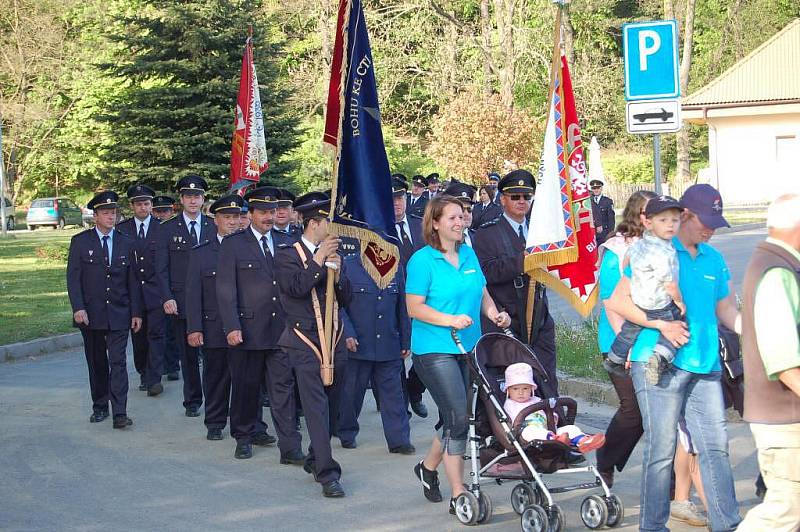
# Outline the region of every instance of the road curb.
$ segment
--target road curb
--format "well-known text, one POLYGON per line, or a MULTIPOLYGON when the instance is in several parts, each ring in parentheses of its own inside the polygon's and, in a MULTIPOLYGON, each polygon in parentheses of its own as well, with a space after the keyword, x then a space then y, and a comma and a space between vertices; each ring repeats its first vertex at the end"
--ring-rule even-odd
POLYGON ((740 232, 749 230, 765 228, 766 226, 766 221, 762 222, 757 222, 726 227, 720 228, 715 231, 715 234, 723 234, 740 232))
POLYGON ((66 334, 0 346, 0 362, 11 362, 28 358, 33 358, 76 348, 82 345, 82 338, 80 332, 76 332, 66 334))

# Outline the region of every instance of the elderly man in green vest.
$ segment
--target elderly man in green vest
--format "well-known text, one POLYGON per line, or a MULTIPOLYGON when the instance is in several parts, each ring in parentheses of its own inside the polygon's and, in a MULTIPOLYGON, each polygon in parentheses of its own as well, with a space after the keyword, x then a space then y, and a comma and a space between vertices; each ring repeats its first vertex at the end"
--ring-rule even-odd
POLYGON ((800 337, 800 194, 788 194, 778 198, 769 206, 767 222, 769 236, 754 252, 747 269, 743 285, 744 302, 742 317, 745 387, 744 419, 749 422, 758 451, 758 462, 768 490, 763 502, 751 510, 739 527, 738 531, 800 531, 800 337))

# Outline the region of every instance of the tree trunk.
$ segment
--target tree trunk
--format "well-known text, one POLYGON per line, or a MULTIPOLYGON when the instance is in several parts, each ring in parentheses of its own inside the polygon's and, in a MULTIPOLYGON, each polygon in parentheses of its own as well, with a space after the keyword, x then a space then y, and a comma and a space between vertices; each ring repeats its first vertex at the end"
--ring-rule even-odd
MULTIPOLYGON (((681 63, 680 68, 680 91, 683 96, 687 94, 689 82, 689 77, 691 66, 693 42, 693 30, 695 10, 695 0, 687 0, 684 30, 684 38, 681 63)), ((676 142, 677 146, 677 162, 676 177, 678 182, 685 183, 691 180, 689 135, 688 126, 684 125, 681 130, 677 133, 676 142)))
POLYGON ((562 13, 562 25, 564 49, 567 61, 571 68, 574 63, 574 28, 571 21, 570 8, 570 3, 563 4, 562 13))
MULTIPOLYGON (((489 0, 481 0, 480 10, 482 47, 487 51, 491 51, 491 28, 492 30, 489 8, 489 0)), ((488 57, 485 57, 483 62, 484 78, 484 91, 487 95, 491 95, 492 91, 492 67, 488 57)))
MULTIPOLYGON (((332 19, 335 26, 335 19, 337 13, 332 4, 332 0, 320 0, 320 11, 318 23, 318 34, 320 35, 321 45, 319 60, 320 66, 320 71, 324 73, 326 77, 330 75, 334 40, 331 22, 332 19)), ((326 97, 327 91, 327 86, 325 86, 322 98, 322 113, 323 119, 327 114, 327 101, 326 97)))
POLYGON ((508 109, 513 109, 513 91, 515 83, 515 50, 513 38, 513 25, 515 6, 516 0, 494 0, 495 10, 495 15, 499 37, 501 58, 499 71, 500 83, 500 94, 501 100, 508 109))
POLYGON ((674 19, 675 17, 674 8, 674 4, 673 0, 664 0, 664 18, 667 20, 674 19))

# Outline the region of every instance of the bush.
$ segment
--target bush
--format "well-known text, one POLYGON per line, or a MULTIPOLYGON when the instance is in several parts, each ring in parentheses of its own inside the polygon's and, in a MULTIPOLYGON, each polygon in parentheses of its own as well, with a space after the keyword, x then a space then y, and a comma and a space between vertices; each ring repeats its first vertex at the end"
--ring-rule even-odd
POLYGON ((51 243, 36 247, 36 256, 41 260, 47 262, 66 262, 68 258, 69 246, 67 243, 51 243))
POLYGON ((603 167, 607 180, 614 183, 630 183, 634 184, 645 183, 652 183, 654 179, 654 174, 652 154, 630 153, 620 153, 606 152, 602 154, 602 161, 603 167))

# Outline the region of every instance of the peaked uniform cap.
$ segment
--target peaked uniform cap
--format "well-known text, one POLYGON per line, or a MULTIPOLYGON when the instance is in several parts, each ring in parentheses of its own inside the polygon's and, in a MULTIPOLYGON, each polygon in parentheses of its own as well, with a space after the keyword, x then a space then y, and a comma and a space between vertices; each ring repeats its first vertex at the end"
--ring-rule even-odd
POLYGON ((128 188, 126 195, 131 202, 135 201, 146 200, 153 200, 155 196, 155 191, 151 188, 146 185, 141 184, 137 184, 128 188))
POLYGON ((202 177, 195 175, 187 175, 179 180, 176 185, 176 191, 182 194, 204 194, 208 187, 206 181, 202 177))
POLYGON ((105 209, 116 208, 119 198, 118 194, 115 191, 103 191, 95 195, 87 204, 87 208, 97 211, 98 210, 105 209))
POLYGON ((232 214, 239 214, 241 211, 244 204, 244 199, 237 194, 232 194, 221 197, 210 206, 209 212, 213 214, 219 213, 232 214))
POLYGON ((278 208, 278 199, 280 195, 280 191, 278 188, 270 186, 262 186, 249 191, 245 194, 244 199, 248 204, 248 209, 260 209, 265 210, 278 208))

